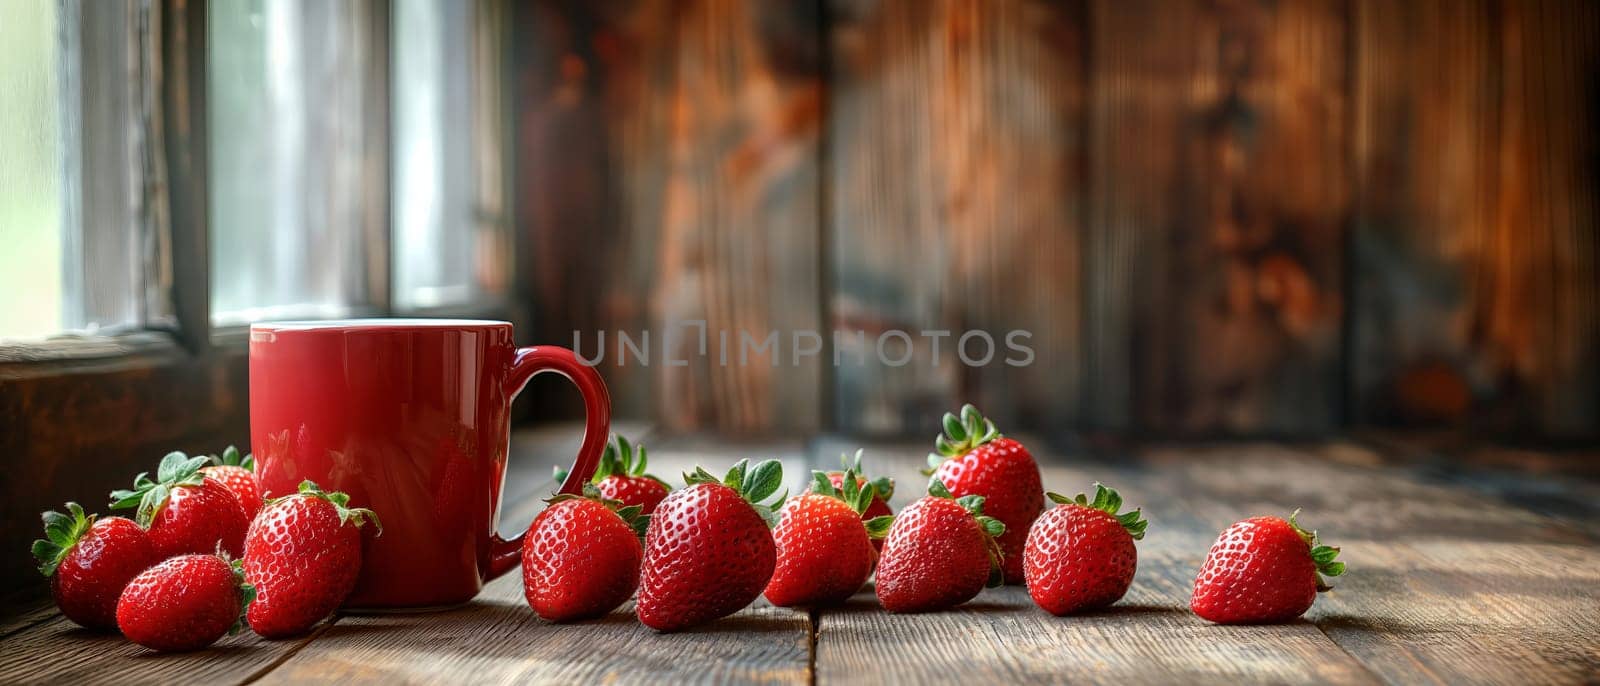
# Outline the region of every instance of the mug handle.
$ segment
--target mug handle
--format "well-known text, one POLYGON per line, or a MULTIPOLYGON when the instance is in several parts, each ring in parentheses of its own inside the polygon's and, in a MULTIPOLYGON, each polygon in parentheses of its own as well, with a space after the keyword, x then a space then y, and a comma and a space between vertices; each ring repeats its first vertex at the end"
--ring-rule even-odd
MULTIPOLYGON (((583 484, 590 480, 597 468, 600 456, 609 439, 610 403, 608 391, 600 375, 591 367, 580 362, 571 350, 555 346, 520 347, 516 352, 506 386, 508 404, 520 393, 534 375, 546 372, 555 372, 567 378, 577 386, 582 396, 586 413, 585 433, 573 466, 558 492, 564 494, 581 494, 583 484)), ((496 533, 491 534, 491 554, 486 581, 500 576, 520 565, 522 541, 526 535, 526 531, 510 539, 503 539, 496 533)))

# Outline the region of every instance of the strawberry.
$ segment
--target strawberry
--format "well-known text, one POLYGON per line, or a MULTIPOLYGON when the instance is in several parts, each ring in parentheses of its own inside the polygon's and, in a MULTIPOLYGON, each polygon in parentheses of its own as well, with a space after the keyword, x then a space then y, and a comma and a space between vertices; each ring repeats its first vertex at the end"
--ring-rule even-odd
POLYGON ((79 503, 67 502, 68 514, 51 511, 42 514, 47 539, 33 541, 32 552, 39 564, 38 571, 50 578, 53 598, 64 616, 85 628, 108 630, 116 629, 116 602, 127 582, 139 573, 159 561, 145 531, 132 521, 122 517, 110 517, 97 520, 95 515, 86 515, 79 503))
POLYGON ((522 546, 522 566, 525 596, 530 606, 540 617, 553 622, 566 622, 599 617, 609 613, 631 597, 637 587, 643 551, 641 541, 649 521, 639 505, 624 505, 614 500, 601 500, 593 484, 586 484, 584 496, 556 495, 531 526, 522 546))
POLYGON ((1338 576, 1344 573, 1346 564, 1336 561, 1339 548, 1318 544, 1317 534, 1297 526, 1297 511, 1286 520, 1276 517, 1257 517, 1238 522, 1223 531, 1208 553, 1197 577, 1191 601, 1191 609, 1202 618, 1221 624, 1274 623, 1294 619, 1310 608, 1319 592, 1331 590, 1322 575, 1338 576))
POLYGON ((944 434, 936 438, 936 451, 928 455, 929 471, 942 481, 957 498, 969 495, 985 497, 985 511, 1006 525, 1006 532, 998 539, 1002 550, 1005 582, 1014 584, 1023 582, 1023 550, 1028 530, 1043 509, 1044 498, 1039 468, 1028 450, 1015 440, 1002 437, 991 422, 969 403, 962 408, 960 418, 948 413, 943 418, 944 434))
POLYGON ((206 647, 225 635, 240 628, 241 615, 254 596, 254 590, 244 582, 238 562, 230 563, 224 556, 192 554, 174 557, 144 571, 130 581, 119 599, 116 610, 117 624, 128 639, 145 647, 160 651, 187 651, 206 647))
POLYGON ((987 585, 993 586, 1002 583, 1001 551, 995 539, 1005 531, 1004 523, 995 518, 984 515, 985 497, 970 494, 957 499, 938 478, 930 480, 928 495, 903 508, 895 517, 883 549, 876 576, 876 593, 883 607, 892 612, 919 612, 949 608, 971 600, 987 585))
POLYGON ((779 520, 773 532, 777 553, 776 569, 764 592, 773 605, 791 607, 836 604, 848 598, 864 585, 873 568, 878 553, 871 543, 884 537, 892 522, 892 515, 863 521, 862 515, 876 499, 876 485, 862 482, 852 468, 841 474, 842 491, 837 488, 828 474, 816 470, 810 491, 786 502, 778 513, 779 520))
POLYGON ((146 472, 136 476, 134 489, 113 491, 110 507, 114 509, 136 508, 136 521, 146 528, 159 560, 187 553, 202 554, 214 553, 220 545, 230 556, 243 553, 243 543, 250 519, 236 497, 219 481, 207 477, 199 470, 209 459, 205 457, 189 457, 181 452, 171 452, 159 464, 156 481, 149 479, 146 472))
MULTIPOLYGON (((620 502, 624 506, 640 506, 644 515, 652 514, 659 503, 670 492, 670 487, 662 480, 646 473, 647 452, 643 445, 634 446, 624 436, 612 434, 591 481, 598 489, 600 499, 620 502)), ((567 474, 565 468, 558 465, 555 469, 554 478, 557 483, 565 482, 567 474)))
POLYGON ((200 471, 208 477, 217 480, 236 497, 243 508, 248 518, 253 519, 263 506, 263 498, 254 471, 254 461, 252 456, 248 454, 241 455, 235 446, 230 446, 219 456, 210 456, 211 465, 202 467, 200 471))
POLYGON ((1080 492, 1074 500, 1052 492, 1046 496, 1060 505, 1047 511, 1036 520, 1029 531, 1024 552, 1024 569, 1028 592, 1035 602, 1046 611, 1059 616, 1082 610, 1108 606, 1123 597, 1133 580, 1137 563, 1135 540, 1142 540, 1148 523, 1140 518, 1140 510, 1118 514, 1123 498, 1115 491, 1097 483, 1093 501, 1080 492))
POLYGON ((349 496, 341 492, 324 492, 311 480, 301 482, 297 493, 268 501, 249 529, 245 544, 244 577, 257 591, 255 600, 246 617, 253 631, 267 638, 281 638, 301 634, 334 611, 344 601, 355 585, 362 561, 362 538, 359 528, 370 520, 381 533, 381 523, 371 510, 348 507, 349 496))
POLYGON ((657 507, 648 526, 637 606, 639 621, 660 631, 675 631, 712 621, 740 610, 759 597, 773 574, 776 560, 775 545, 769 528, 775 517, 772 509, 785 498, 779 495, 777 503, 761 504, 779 488, 783 478, 781 465, 775 460, 764 461, 747 472, 748 460, 740 460, 721 481, 701 468, 684 476, 687 487, 669 494, 657 507))
MULTIPOLYGON (((893 497, 894 487, 893 480, 887 477, 881 477, 871 481, 876 494, 861 515, 861 519, 865 521, 893 515, 892 510, 886 502, 893 497)), ((858 449, 853 457, 847 454, 841 456, 843 471, 828 472, 827 476, 834 489, 843 489, 843 473, 851 471, 858 475, 856 479, 858 488, 864 488, 868 480, 861 467, 862 449, 858 449)), ((881 551, 883 538, 874 538, 872 542, 876 551, 881 551)))

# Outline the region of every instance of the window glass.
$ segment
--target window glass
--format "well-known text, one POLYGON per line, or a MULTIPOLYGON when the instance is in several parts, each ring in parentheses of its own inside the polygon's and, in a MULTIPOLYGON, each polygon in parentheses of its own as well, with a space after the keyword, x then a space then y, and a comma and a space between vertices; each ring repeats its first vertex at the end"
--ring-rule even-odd
POLYGON ((129 3, 0 2, 0 147, 0 340, 40 339, 57 333, 110 331, 146 320, 161 300, 147 300, 144 263, 154 257, 155 242, 144 218, 143 143, 141 41, 133 29, 136 9, 129 3))
POLYGON ((464 304, 502 291, 510 258, 501 221, 499 159, 498 41, 484 12, 491 11, 488 3, 429 0, 399 0, 393 4, 392 74, 394 189, 392 201, 394 228, 394 295, 397 308, 422 308, 464 304))
POLYGON ((228 325, 266 319, 342 316, 368 308, 386 276, 384 242, 387 196, 385 107, 381 97, 372 2, 326 2, 322 0, 248 0, 208 5, 208 111, 212 310, 215 324, 228 325))

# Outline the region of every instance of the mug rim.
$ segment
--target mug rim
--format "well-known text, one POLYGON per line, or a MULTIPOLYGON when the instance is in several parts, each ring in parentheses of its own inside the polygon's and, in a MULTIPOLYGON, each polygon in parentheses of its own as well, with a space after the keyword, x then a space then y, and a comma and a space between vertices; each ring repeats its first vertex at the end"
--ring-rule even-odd
POLYGON ((452 329, 510 327, 512 322, 500 320, 433 318, 357 318, 353 319, 305 320, 258 322, 250 324, 250 332, 272 333, 294 331, 348 331, 414 329, 452 329))

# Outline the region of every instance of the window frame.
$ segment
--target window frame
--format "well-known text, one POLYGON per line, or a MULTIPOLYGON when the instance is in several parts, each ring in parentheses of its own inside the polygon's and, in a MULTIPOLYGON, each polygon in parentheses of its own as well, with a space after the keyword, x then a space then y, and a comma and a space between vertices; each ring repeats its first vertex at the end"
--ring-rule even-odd
MULTIPOLYGON (((212 319, 210 288, 206 12, 209 0, 130 0, 135 17, 132 40, 140 40, 139 67, 145 99, 140 116, 146 141, 140 162, 145 207, 142 240, 156 247, 142 259, 145 281, 138 305, 144 321, 100 330, 97 334, 63 333, 40 341, 0 342, 0 395, 7 381, 175 364, 209 365, 247 350, 249 324, 215 324, 212 319)), ((389 2, 378 1, 373 9, 373 95, 383 114, 370 127, 387 154, 373 183, 385 197, 379 231, 362 237, 368 246, 369 302, 350 306, 341 316, 396 316, 504 319, 526 330, 528 310, 515 305, 516 232, 507 230, 509 254, 503 267, 511 277, 505 293, 479 296, 473 303, 397 308, 393 291, 392 155, 391 103, 392 17, 389 2)), ((494 139, 503 147, 509 139, 511 122, 502 96, 488 100, 489 112, 474 118, 495 126, 493 135, 475 134, 474 142, 485 163, 499 165, 495 187, 478 193, 494 202, 499 216, 483 220, 508 226, 512 169, 494 139)), ((504 37, 496 35, 487 40, 497 72, 473 87, 504 87, 504 37)), ((505 11, 497 0, 485 0, 482 8, 493 17, 505 11)), ((101 225, 97 217, 85 217, 85 224, 101 225)), ((96 151, 84 150, 87 163, 96 151)))

